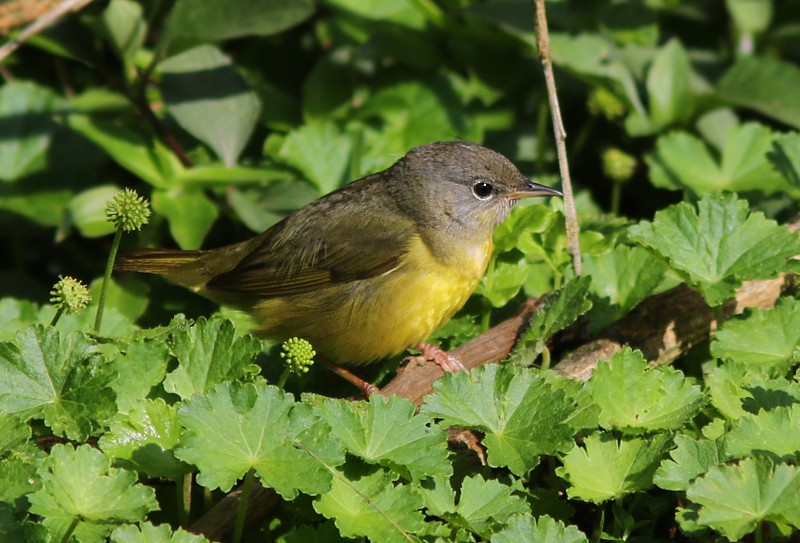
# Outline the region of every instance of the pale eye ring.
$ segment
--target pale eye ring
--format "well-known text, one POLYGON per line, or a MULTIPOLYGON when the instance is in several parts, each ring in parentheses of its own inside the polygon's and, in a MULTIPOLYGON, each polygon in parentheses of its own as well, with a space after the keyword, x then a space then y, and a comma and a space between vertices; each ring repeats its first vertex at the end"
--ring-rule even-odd
POLYGON ((477 199, 482 200, 488 200, 494 195, 495 191, 495 187, 490 183, 484 180, 479 180, 474 183, 472 189, 473 194, 477 199))

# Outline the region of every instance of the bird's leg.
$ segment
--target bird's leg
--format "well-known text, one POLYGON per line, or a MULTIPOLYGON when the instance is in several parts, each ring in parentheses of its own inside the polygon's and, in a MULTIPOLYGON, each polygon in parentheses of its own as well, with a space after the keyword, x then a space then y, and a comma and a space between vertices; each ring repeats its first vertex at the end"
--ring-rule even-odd
POLYGON ((318 357, 318 361, 320 362, 331 371, 357 387, 363 392, 364 396, 368 398, 371 394, 379 392, 380 389, 373 384, 366 381, 351 372, 328 359, 323 357, 318 357))
POLYGON ((421 342, 414 348, 422 352, 422 357, 426 360, 431 360, 441 367, 442 370, 447 373, 453 373, 459 371, 467 371, 461 362, 456 358, 437 346, 429 343, 421 342))

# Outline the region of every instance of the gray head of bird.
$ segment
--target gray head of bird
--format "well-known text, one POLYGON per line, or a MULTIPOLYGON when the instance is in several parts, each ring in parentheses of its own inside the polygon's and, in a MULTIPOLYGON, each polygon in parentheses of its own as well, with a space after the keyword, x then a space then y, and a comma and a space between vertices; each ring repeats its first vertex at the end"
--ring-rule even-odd
POLYGON ((562 196, 559 191, 532 181, 525 177, 510 160, 498 153, 480 145, 462 141, 428 143, 413 149, 388 170, 392 179, 390 190, 402 208, 416 218, 421 225, 442 229, 456 229, 462 234, 473 232, 479 234, 490 232, 505 219, 513 206, 520 199, 529 197, 562 196))

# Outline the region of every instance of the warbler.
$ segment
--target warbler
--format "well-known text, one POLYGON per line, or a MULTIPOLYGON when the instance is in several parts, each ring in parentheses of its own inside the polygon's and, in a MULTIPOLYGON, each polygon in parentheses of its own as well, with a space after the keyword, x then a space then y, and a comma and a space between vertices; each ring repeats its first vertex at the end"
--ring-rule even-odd
POLYGON ((507 158, 483 146, 462 141, 436 142, 416 147, 389 168, 353 182, 301 208, 256 237, 213 250, 138 249, 119 258, 116 269, 158 274, 207 298, 248 312, 257 323, 256 334, 279 340, 297 336, 308 340, 318 352, 341 364, 362 365, 394 355, 420 344, 425 354, 431 352, 424 340, 465 304, 484 274, 493 249, 492 234, 520 198, 562 195, 558 190, 528 180, 507 158))

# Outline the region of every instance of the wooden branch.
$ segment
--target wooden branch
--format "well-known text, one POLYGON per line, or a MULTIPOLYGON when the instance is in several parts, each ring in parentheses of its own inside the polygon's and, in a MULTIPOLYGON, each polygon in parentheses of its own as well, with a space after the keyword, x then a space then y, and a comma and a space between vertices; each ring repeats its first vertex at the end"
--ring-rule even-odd
POLYGON ((15 38, 11 39, 0 47, 0 63, 10 55, 26 41, 35 35, 49 27, 65 15, 70 12, 79 10, 93 0, 65 0, 53 9, 47 12, 35 20, 28 26, 15 38))
MULTIPOLYGON (((236 517, 242 493, 241 485, 229 493, 188 529, 192 532, 203 535, 213 541, 222 541, 233 532, 236 517)), ((282 500, 273 489, 264 489, 256 478, 251 489, 245 523, 245 533, 251 528, 256 528, 282 500)))
POLYGON ((550 48, 549 33, 546 16, 545 0, 534 0, 535 10, 535 28, 537 47, 544 74, 552 118, 555 140, 564 196, 565 213, 568 250, 572 258, 575 275, 580 276, 582 269, 580 247, 578 235, 579 229, 570 175, 565 141, 567 136, 561 115, 552 65, 552 57, 550 48))

